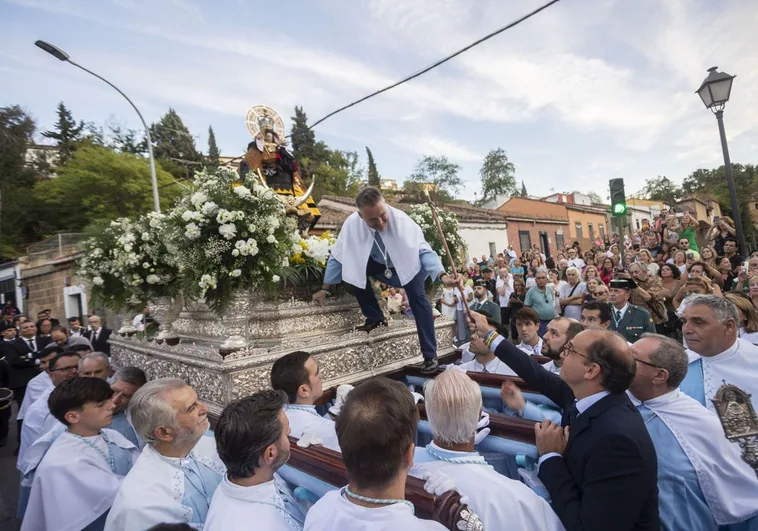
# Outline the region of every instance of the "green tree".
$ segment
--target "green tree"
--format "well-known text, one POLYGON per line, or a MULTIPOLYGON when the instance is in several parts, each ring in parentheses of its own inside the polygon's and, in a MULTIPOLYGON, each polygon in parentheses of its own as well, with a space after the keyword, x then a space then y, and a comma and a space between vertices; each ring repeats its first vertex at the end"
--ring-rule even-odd
POLYGON ((127 128, 117 123, 107 123, 108 134, 104 135, 108 138, 106 139, 105 146, 119 152, 135 154, 141 154, 148 152, 146 136, 143 132, 139 132, 133 129, 127 128))
POLYGON ((506 153, 501 147, 490 151, 486 156, 479 172, 482 184, 482 203, 498 195, 504 194, 513 195, 516 190, 516 182, 514 177, 515 167, 513 163, 508 160, 506 153))
POLYGON ((364 177, 363 170, 358 163, 358 155, 354 152, 345 152, 326 148, 324 143, 319 142, 323 150, 320 156, 324 157, 323 161, 313 168, 313 176, 315 183, 313 195, 316 202, 324 195, 352 196, 356 194, 364 177))
POLYGON ((521 197, 527 198, 528 196, 527 190, 525 186, 523 179, 522 181, 522 185, 521 189, 520 196, 521 197))
POLYGON ((373 155, 369 147, 366 146, 367 157, 368 161, 368 168, 367 172, 368 184, 369 186, 373 186, 377 188, 381 188, 381 178, 378 172, 373 155))
MULTIPOLYGON (((54 129, 43 132, 42 136, 49 138, 55 141, 59 151, 59 164, 64 164, 72 155, 77 146, 82 139, 85 128, 85 124, 82 120, 77 124, 72 115, 71 111, 65 107, 64 102, 59 102, 57 109, 58 119, 54 126, 54 129)), ((91 135, 93 131, 88 131, 91 135)))
POLYGON ((436 187, 436 191, 442 200, 451 200, 463 185, 463 179, 459 176, 460 166, 451 162, 444 156, 424 156, 422 160, 417 164, 413 172, 404 185, 404 189, 412 190, 418 188, 414 183, 427 183, 432 184, 436 187))
POLYGON ((291 139, 293 154, 297 160, 307 159, 315 162, 316 152, 317 152, 315 134, 312 130, 308 128, 307 115, 301 106, 295 106, 295 116, 291 117, 292 122, 291 139))
POLYGON ((184 177, 188 175, 185 169, 194 168, 202 161, 202 155, 197 151, 194 139, 180 117, 172 107, 157 123, 151 124, 150 129, 154 146, 154 155, 156 159, 167 160, 180 167, 185 168, 178 172, 171 172, 178 177, 184 177))
POLYGON ((216 141, 214 132, 211 126, 209 126, 208 133, 209 137, 208 138, 208 154, 207 161, 211 166, 216 167, 218 166, 220 162, 219 158, 220 154, 216 141))
POLYGON ((670 204, 681 199, 683 192, 682 188, 665 176, 659 176, 655 178, 646 179, 645 185, 639 193, 645 199, 657 201, 662 201, 670 204))
MULTIPOLYGON (((34 198, 56 213, 50 218, 58 223, 54 228, 60 230, 79 231, 91 224, 106 222, 121 217, 136 217, 149 211, 153 208, 151 180, 148 159, 135 155, 117 152, 99 146, 83 145, 74 154, 70 161, 58 169, 58 177, 37 183, 34 188, 34 198)), ((162 209, 169 207, 180 192, 173 177, 159 166, 156 170, 162 209)))

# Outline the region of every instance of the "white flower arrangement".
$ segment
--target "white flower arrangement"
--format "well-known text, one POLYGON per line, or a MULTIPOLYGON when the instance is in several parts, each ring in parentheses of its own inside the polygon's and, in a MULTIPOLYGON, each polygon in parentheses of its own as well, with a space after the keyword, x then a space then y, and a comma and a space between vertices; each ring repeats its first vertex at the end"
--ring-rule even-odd
MULTIPOLYGON (((444 247, 432 215, 431 208, 428 204, 421 204, 412 206, 408 213, 409 217, 420 226, 427 242, 442 259, 443 266, 448 270, 449 264, 445 254, 444 247)), ((457 216, 453 213, 437 208, 436 210, 439 221, 448 246, 458 268, 462 266, 465 255, 466 244, 460 234, 457 216)))

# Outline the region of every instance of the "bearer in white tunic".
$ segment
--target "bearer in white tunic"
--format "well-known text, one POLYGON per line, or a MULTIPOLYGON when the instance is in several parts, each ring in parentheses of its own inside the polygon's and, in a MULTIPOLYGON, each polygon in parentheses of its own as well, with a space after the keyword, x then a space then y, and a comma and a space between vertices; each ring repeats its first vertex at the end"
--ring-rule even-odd
POLYGON ((228 404, 224 409, 214 431, 219 455, 227 468, 227 473, 213 498, 205 526, 205 531, 248 531, 253 523, 256 528, 271 531, 302 531, 307 510, 297 502, 284 481, 274 472, 288 461, 290 451, 288 421, 283 409, 288 399, 283 391, 266 390, 228 404))
POLYGON ((53 388, 53 384, 49 372, 49 362, 62 350, 54 349, 42 351, 39 358, 40 362, 39 366, 41 373, 30 380, 26 387, 24 398, 17 414, 17 419, 21 420, 25 418, 27 412, 33 403, 46 391, 53 388))
POLYGON ((136 367, 131 367, 127 366, 117 370, 113 376, 111 383, 111 387, 114 391, 114 403, 116 406, 113 417, 113 421, 110 428, 120 433, 141 450, 144 446, 144 443, 138 435, 132 421, 131 416, 127 409, 131 398, 147 381, 144 371, 136 367))
POLYGON ((478 385, 465 374, 454 371, 447 371, 433 380, 429 380, 424 386, 426 410, 434 441, 427 446, 416 450, 411 475, 421 477, 426 473, 439 471, 453 479, 461 493, 469 497, 469 505, 480 517, 485 529, 564 530, 560 520, 546 501, 538 496, 523 483, 508 478, 496 472, 474 448, 476 428, 482 406, 481 394, 478 385))
POLYGON ((629 390, 630 397, 642 416, 658 454, 658 474, 659 506, 661 529, 665 531, 715 531, 728 526, 729 531, 758 529, 758 476, 742 459, 739 445, 726 439, 719 418, 692 398, 680 392, 677 387, 687 371, 687 357, 683 348, 676 340, 651 334, 640 339, 631 347, 638 363, 635 378, 629 390))
POLYGON ((112 391, 107 383, 100 379, 76 377, 57 386, 50 398, 52 415, 67 426, 67 430, 60 434, 42 459, 34 476, 28 506, 21 526, 22 531, 94 531, 103 529, 105 518, 124 477, 130 470, 139 453, 133 445, 116 432, 103 428, 109 424, 114 406, 111 399, 112 391))
POLYGON ((712 400, 720 387, 725 384, 735 385, 752 396, 753 407, 758 411, 758 347, 737 337, 739 326, 739 315, 735 305, 723 297, 714 295, 692 295, 683 302, 684 310, 680 313, 683 324, 682 332, 688 346, 689 368, 686 377, 680 386, 681 391, 689 395, 702 405, 715 412, 712 400))
POLYGON ((319 415, 314 404, 323 395, 322 382, 322 376, 317 362, 308 352, 298 351, 286 355, 277 360, 271 368, 271 383, 273 389, 283 391, 287 396, 289 403, 285 411, 288 419, 292 437, 299 439, 306 433, 318 437, 326 447, 339 452, 340 449, 333 421, 319 415))
POLYGON ((208 429, 207 406, 198 401, 197 393, 180 378, 163 378, 149 382, 138 390, 131 399, 128 410, 139 436, 145 441, 146 445, 130 473, 125 479, 117 495, 107 519, 105 529, 109 531, 143 531, 157 524, 167 522, 188 524, 195 529, 203 529, 211 500, 225 473, 225 467, 218 457, 214 438, 204 435, 208 429))

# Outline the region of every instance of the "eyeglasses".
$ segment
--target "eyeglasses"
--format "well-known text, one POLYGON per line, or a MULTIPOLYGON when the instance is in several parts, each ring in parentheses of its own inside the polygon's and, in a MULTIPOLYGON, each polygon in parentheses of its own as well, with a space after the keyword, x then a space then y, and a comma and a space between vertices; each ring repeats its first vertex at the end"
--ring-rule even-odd
POLYGON ((643 364, 649 366, 656 368, 664 368, 650 362, 645 361, 635 357, 634 359, 638 362, 643 364))
POLYGON ((77 366, 73 366, 69 367, 65 367, 53 369, 49 369, 49 372, 75 372, 79 369, 78 368, 77 366))
POLYGON ((576 350, 570 342, 567 342, 562 348, 560 354, 561 358, 566 358, 573 354, 577 354, 586 359, 589 360, 588 356, 576 350))

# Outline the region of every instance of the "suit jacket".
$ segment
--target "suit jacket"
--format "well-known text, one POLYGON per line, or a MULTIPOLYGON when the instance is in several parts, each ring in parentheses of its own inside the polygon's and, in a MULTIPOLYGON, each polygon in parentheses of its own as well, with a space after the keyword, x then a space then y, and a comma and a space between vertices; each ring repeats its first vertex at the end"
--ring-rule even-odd
MULTIPOLYGON (((652 316, 646 309, 630 304, 621 320, 617 324, 613 316, 611 322, 611 330, 616 331, 623 335, 628 342, 633 343, 638 340, 643 333, 656 333, 655 325, 652 316)), ((613 313, 615 308, 610 308, 613 313)))
POLYGON ((101 328, 99 333, 97 339, 93 341, 93 330, 88 330, 84 336, 85 338, 89 340, 92 346, 93 352, 101 352, 106 354, 110 356, 110 344, 107 342, 113 330, 105 328, 101 328))
POLYGON ((39 354, 50 341, 50 338, 43 338, 35 337, 37 351, 32 351, 26 339, 19 337, 5 347, 4 351, 6 360, 11 369, 9 388, 14 389, 25 387, 31 379, 38 375, 40 371, 36 361, 39 356, 39 354))
POLYGON ((567 447, 562 458, 553 457, 544 461, 540 467, 538 475, 551 495, 553 507, 568 531, 618 531, 659 530, 657 475, 657 455, 649 434, 639 413, 625 394, 611 394, 598 401, 570 422, 570 414, 575 402, 575 397, 569 386, 556 375, 545 369, 533 358, 504 340, 498 345, 495 354, 532 387, 538 390, 563 408, 562 424, 571 428, 567 447))

